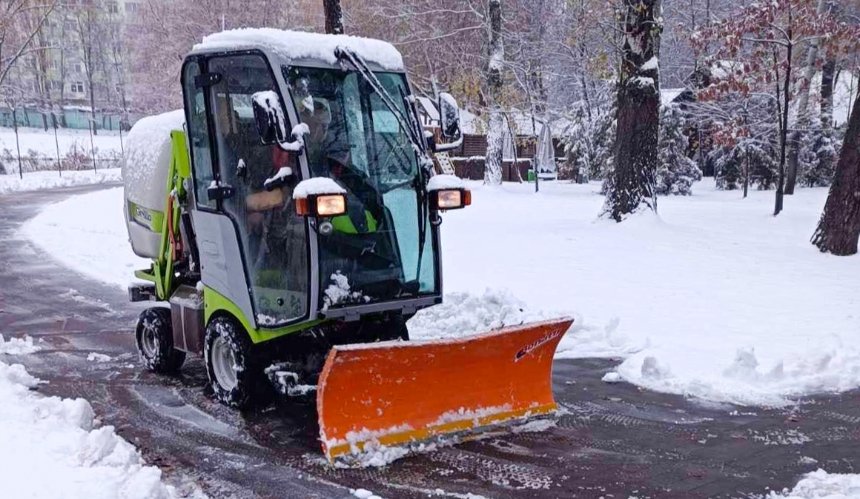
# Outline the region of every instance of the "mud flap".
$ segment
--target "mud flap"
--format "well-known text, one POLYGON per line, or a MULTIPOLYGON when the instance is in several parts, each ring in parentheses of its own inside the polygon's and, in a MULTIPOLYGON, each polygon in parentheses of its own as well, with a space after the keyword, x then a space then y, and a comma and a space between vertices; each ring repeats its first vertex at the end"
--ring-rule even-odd
POLYGON ((318 383, 317 404, 321 440, 324 453, 329 460, 348 454, 362 453, 368 445, 396 446, 426 441, 444 435, 466 433, 508 421, 552 412, 557 408, 552 393, 552 361, 557 345, 574 320, 567 318, 502 329, 459 339, 359 344, 335 347, 330 351, 318 383))

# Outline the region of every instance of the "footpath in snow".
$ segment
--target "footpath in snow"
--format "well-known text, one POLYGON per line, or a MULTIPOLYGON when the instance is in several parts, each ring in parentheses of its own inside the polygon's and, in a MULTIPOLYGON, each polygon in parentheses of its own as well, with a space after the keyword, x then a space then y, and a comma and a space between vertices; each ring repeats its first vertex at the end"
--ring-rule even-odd
MULTIPOLYGON (((135 447, 117 435, 112 426, 100 426, 89 403, 85 400, 43 396, 37 390, 41 382, 29 374, 21 364, 6 364, 7 355, 25 355, 39 350, 30 338, 5 340, 0 334, 0 440, 0 489, 3 497, 44 499, 67 498, 108 499, 166 499, 180 496, 177 490, 161 482, 161 471, 156 467, 146 465, 135 447)), ((192 490, 191 497, 205 497, 200 491, 192 490)))
POLYGON ((111 168, 94 171, 90 170, 80 171, 65 171, 61 174, 56 171, 41 171, 24 173, 22 178, 16 173, 5 175, 0 175, 0 195, 13 192, 31 191, 73 186, 99 184, 118 183, 122 181, 120 168, 111 168))
MULTIPOLYGON (((860 312, 860 257, 837 257, 819 253, 808 241, 826 197, 826 189, 802 189, 787 199, 786 210, 778 217, 771 216, 772 192, 753 192, 744 200, 739 192, 716 191, 710 181, 695 185, 694 196, 659 198, 659 216, 644 214, 619 224, 596 219, 603 201, 598 184, 544 183, 538 195, 531 185, 508 184, 493 189, 472 182, 474 204, 466 209, 445 214, 442 232, 446 303, 421 312, 408 323, 413 338, 452 337, 560 315, 573 315, 577 321, 560 345, 557 357, 621 357, 618 378, 650 389, 724 402, 758 405, 785 404, 807 394, 843 391, 860 386, 860 312)), ((123 287, 133 278, 132 271, 148 264, 131 253, 122 219, 122 189, 113 189, 74 197, 49 207, 23 227, 23 233, 61 262, 89 276, 123 287)))

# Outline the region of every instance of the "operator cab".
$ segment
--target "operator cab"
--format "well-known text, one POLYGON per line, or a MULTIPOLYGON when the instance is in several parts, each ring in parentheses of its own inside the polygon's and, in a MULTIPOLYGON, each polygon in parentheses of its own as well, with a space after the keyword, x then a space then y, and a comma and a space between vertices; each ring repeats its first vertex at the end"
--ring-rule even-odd
MULTIPOLYGON (((427 139, 421 129, 399 53, 387 43, 369 40, 352 48, 354 38, 268 30, 236 30, 209 36, 186 57, 182 75, 193 183, 194 223, 210 226, 199 243, 203 283, 235 304, 246 317, 255 317, 258 327, 282 327, 324 318, 353 318, 369 312, 397 311, 407 314, 441 300, 437 193, 428 191, 430 168, 427 139), (306 189, 311 179, 331 179, 332 192, 306 189), (336 199, 335 212, 316 209, 326 193, 336 199), (245 299, 235 289, 248 289, 245 299)), ((450 96, 445 96, 442 114, 457 124, 450 96)))

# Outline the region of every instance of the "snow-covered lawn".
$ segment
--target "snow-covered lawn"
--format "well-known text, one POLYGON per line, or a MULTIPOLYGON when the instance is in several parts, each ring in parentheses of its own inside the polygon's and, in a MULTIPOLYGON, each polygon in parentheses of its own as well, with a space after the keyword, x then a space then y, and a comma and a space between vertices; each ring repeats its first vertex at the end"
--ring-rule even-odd
MULTIPOLYGON (((819 253, 808 241, 826 197, 826 189, 802 189, 787 199, 786 210, 778 217, 771 216, 773 192, 753 192, 744 200, 739 192, 718 192, 708 180, 695 185, 695 196, 659 198, 659 216, 641 215, 619 224, 596 219, 603 201, 598 184, 543 183, 538 195, 531 185, 506 184, 495 189, 472 183, 474 203, 466 209, 445 214, 442 233, 446 303, 418 314, 408 325, 414 338, 453 336, 563 314, 575 316, 577 322, 559 347, 558 357, 616 356, 625 359, 618 369, 621 379, 655 390, 743 404, 783 404, 806 394, 847 390, 860 385, 860 257, 836 257, 819 253)), ((132 280, 132 271, 148 264, 131 253, 122 219, 122 189, 113 189, 75 197, 48 207, 22 229, 26 235, 65 264, 89 276, 123 287, 132 280)))
MULTIPOLYGON (((89 154, 91 147, 89 130, 58 129, 55 141, 53 128, 46 131, 40 128, 18 127, 18 138, 22 155, 29 155, 28 151, 34 151, 43 156, 56 158, 58 143, 61 157, 71 149, 76 148, 89 154)), ((121 140, 118 132, 102 130, 92 137, 92 141, 99 154, 115 153, 120 155, 121 149, 121 140)), ((17 157, 16 139, 14 129, 0 126, 0 153, 7 149, 17 157)))
MULTIPOLYGON (((41 382, 29 374, 21 364, 5 364, 5 354, 26 354, 38 350, 30 338, 5 341, 0 335, 0 481, 3 497, 46 499, 64 498, 113 499, 118 498, 163 499, 177 497, 176 489, 161 482, 161 470, 152 466, 147 466, 135 448, 116 434, 112 426, 100 426, 94 418, 94 411, 87 400, 47 397, 35 391, 41 382)), ((200 492, 192 492, 197 497, 204 497, 200 492)))
POLYGON ((121 182, 121 168, 109 168, 107 169, 100 169, 95 172, 91 170, 81 171, 65 171, 61 174, 56 171, 47 171, 25 172, 21 179, 16 171, 14 174, 0 175, 0 195, 11 192, 39 190, 62 187, 121 182))

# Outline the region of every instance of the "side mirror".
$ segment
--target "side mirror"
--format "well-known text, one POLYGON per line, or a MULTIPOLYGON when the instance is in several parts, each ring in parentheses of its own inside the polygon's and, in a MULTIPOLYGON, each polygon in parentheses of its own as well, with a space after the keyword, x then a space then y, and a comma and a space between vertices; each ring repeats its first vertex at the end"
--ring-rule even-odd
POLYGON ((268 145, 283 142, 286 138, 286 122, 278 94, 274 91, 267 91, 257 92, 252 95, 252 104, 256 126, 261 140, 262 144, 268 145))
POLYGON ((452 95, 448 93, 443 92, 439 94, 438 101, 440 120, 441 135, 447 139, 456 139, 461 135, 460 124, 459 126, 460 114, 458 104, 452 95))

